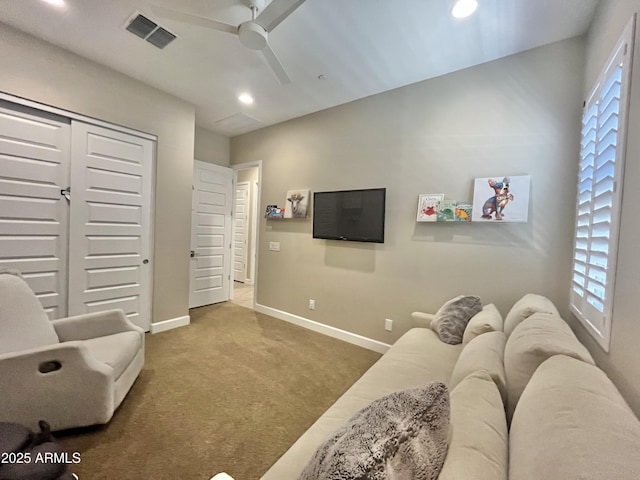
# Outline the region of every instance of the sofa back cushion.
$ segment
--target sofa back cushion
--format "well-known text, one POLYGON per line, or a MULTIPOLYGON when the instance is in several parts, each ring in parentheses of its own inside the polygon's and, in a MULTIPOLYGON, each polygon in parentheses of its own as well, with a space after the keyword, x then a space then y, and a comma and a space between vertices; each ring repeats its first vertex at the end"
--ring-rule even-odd
POLYGON ((640 422, 634 415, 608 377, 599 368, 560 354, 549 359, 538 368, 523 393, 513 418, 509 437, 510 449, 509 480, 550 479, 575 480, 640 479, 640 422))
POLYGON ((559 316, 559 313, 553 303, 547 298, 541 295, 529 293, 525 295, 515 303, 507 315, 504 322, 504 331, 507 336, 510 336, 514 329, 523 321, 535 313, 549 313, 559 316))
POLYGON ((504 358, 504 362, 507 384, 507 418, 510 422, 521 395, 538 366, 553 355, 566 355, 591 364, 595 364, 590 354, 577 338, 563 319, 556 315, 541 313, 536 313, 518 325, 506 342, 504 358))
POLYGON ((451 415, 451 434, 448 453, 438 480, 506 480, 508 468, 508 440, 507 427, 503 402, 495 384, 487 372, 478 371, 466 376, 450 393, 451 415))
POLYGON ((52 325, 39 300, 25 281, 17 275, 9 273, 0 273, 0 354, 26 350, 59 343, 59 339, 52 325))
POLYGON ((506 335, 502 332, 490 332, 476 337, 465 346, 462 351, 455 366, 448 386, 453 389, 466 377, 470 374, 481 370, 486 371, 490 376, 496 385, 499 391, 503 402, 506 402, 506 379, 504 365, 504 353, 506 341, 506 335))
POLYGON ((439 308, 431 322, 430 326, 433 331, 437 333, 441 341, 453 345, 462 343, 463 335, 468 322, 476 314, 482 310, 482 305, 479 297, 461 295, 448 301, 439 308))
POLYGON ((487 305, 483 306, 482 310, 473 316, 469 321, 464 331, 462 344, 464 345, 468 344, 471 340, 481 334, 496 331, 503 331, 504 327, 503 317, 493 303, 487 305))

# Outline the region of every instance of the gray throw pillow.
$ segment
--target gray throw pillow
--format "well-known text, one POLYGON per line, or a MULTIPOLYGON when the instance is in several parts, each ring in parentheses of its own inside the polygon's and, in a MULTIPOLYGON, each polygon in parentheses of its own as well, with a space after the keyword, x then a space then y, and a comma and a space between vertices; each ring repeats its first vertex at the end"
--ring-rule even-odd
POLYGON ((479 297, 475 296, 465 296, 461 295, 446 302, 436 313, 431 323, 431 329, 436 332, 440 340, 448 344, 458 344, 462 343, 464 332, 467 324, 471 318, 482 310, 482 305, 479 297))
POLYGON ((303 471, 298 480, 399 480, 403 479, 424 480, 433 480, 437 479, 447 454, 450 410, 448 389, 442 382, 433 382, 424 387, 395 392, 376 400, 356 414, 342 427, 321 445, 303 471))

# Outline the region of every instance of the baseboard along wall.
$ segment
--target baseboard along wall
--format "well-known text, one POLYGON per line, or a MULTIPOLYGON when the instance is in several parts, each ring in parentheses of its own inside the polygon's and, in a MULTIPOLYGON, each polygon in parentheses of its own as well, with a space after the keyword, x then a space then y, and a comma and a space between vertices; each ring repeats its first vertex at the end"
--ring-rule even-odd
POLYGON ((154 323, 151 324, 150 331, 153 334, 185 326, 190 324, 190 315, 185 315, 187 316, 178 317, 154 323))
POLYGON ((383 354, 387 352, 391 345, 375 340, 347 331, 320 323, 306 318, 256 303, 254 307, 255 311, 259 312, 322 334, 383 354))

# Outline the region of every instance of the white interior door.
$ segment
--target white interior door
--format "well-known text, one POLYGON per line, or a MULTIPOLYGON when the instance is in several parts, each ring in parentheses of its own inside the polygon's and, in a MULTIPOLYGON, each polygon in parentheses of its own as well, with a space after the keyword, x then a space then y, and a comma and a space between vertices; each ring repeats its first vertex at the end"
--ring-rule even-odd
POLYGON ((233 169, 199 161, 194 161, 191 243, 192 253, 190 267, 190 308, 229 300, 230 287, 232 199, 233 169))
POLYGON ((72 197, 70 214, 69 313, 73 315, 113 308, 122 308, 131 321, 146 330, 150 329, 151 299, 151 230, 152 170, 155 145, 153 141, 104 128, 72 121, 72 148, 73 164, 71 172, 72 197))
POLYGON ((0 103, 0 266, 20 271, 43 305, 50 319, 67 316, 67 279, 66 274, 67 252, 68 204, 60 192, 67 187, 70 149, 70 125, 66 119, 49 114, 31 112, 23 107, 10 107, 0 103))
POLYGON ((233 247, 234 265, 234 281, 246 282, 247 276, 247 260, 248 238, 249 204, 249 182, 237 183, 235 197, 234 224, 234 243, 233 247))

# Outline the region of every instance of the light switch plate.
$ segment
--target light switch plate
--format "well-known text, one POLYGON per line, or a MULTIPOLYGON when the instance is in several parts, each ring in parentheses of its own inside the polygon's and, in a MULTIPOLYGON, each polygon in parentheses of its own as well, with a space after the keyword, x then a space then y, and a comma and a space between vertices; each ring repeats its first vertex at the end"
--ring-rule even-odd
POLYGON ((269 250, 272 251, 280 251, 280 242, 269 242, 269 250))

